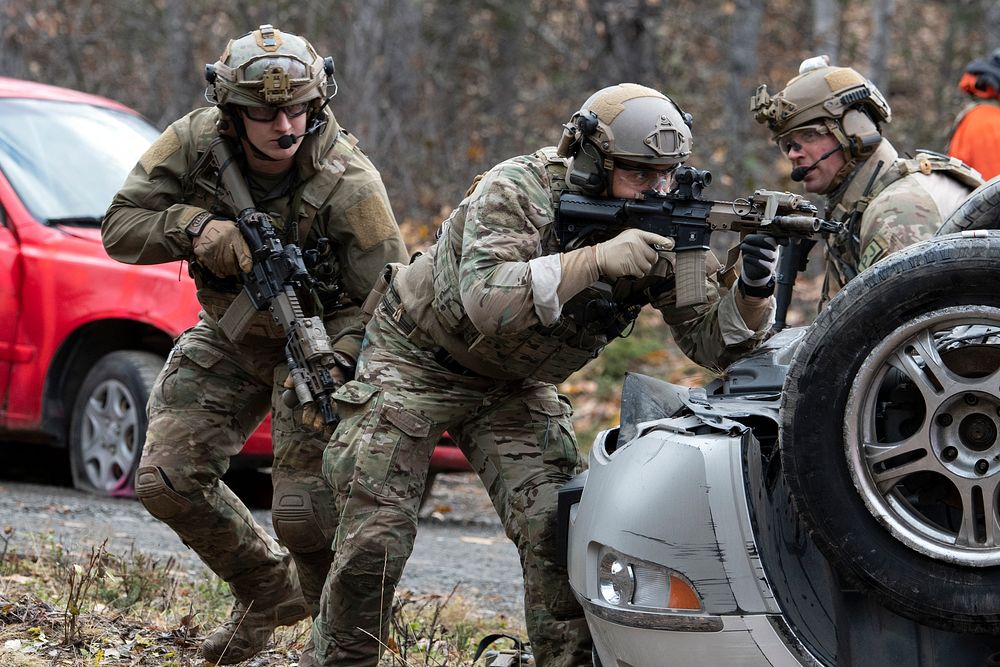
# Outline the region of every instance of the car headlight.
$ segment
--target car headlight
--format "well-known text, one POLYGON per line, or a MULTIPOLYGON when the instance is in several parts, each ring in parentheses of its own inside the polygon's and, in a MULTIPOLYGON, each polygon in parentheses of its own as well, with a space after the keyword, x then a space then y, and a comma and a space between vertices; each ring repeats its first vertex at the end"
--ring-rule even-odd
POLYGON ((631 566, 621 560, 615 552, 609 552, 604 555, 600 562, 598 579, 600 595, 605 602, 620 606, 631 604, 635 588, 635 578, 631 566))
POLYGON ((608 604, 620 607, 630 607, 657 610, 702 611, 703 607, 700 598, 691 582, 678 572, 658 564, 624 555, 613 549, 605 547, 602 551, 598 567, 598 588, 601 599, 608 604))

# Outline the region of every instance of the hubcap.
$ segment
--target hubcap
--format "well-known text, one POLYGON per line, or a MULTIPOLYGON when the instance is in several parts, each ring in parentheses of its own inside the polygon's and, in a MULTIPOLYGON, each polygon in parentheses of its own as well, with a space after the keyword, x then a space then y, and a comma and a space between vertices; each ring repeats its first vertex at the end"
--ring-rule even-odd
POLYGON ((92 393, 86 404, 81 431, 81 457, 87 481, 96 489, 113 494, 128 486, 130 473, 138 455, 139 431, 139 408, 133 395, 123 383, 113 378, 99 384, 92 393))
POLYGON ((1000 308, 966 306, 937 310, 904 323, 877 345, 862 365, 851 387, 845 425, 845 452, 852 477, 870 513, 909 547, 938 559, 974 566, 1000 565, 1000 371, 1000 308))

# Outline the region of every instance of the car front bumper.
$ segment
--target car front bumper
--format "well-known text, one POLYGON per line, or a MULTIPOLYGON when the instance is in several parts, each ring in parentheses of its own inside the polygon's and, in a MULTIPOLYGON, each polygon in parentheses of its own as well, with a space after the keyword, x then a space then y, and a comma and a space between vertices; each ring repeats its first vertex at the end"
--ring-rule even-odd
POLYGON ((639 424, 638 437, 619 446, 617 429, 600 434, 593 449, 580 502, 569 508, 567 562, 571 586, 584 608, 600 661, 607 667, 660 667, 664 665, 820 665, 790 631, 766 579, 755 545, 744 482, 743 453, 754 437, 749 428, 723 417, 709 426, 697 415, 639 424), (684 581, 696 592, 699 609, 671 609, 668 582, 684 581), (611 559, 633 575, 625 596, 616 601, 603 561, 611 559))

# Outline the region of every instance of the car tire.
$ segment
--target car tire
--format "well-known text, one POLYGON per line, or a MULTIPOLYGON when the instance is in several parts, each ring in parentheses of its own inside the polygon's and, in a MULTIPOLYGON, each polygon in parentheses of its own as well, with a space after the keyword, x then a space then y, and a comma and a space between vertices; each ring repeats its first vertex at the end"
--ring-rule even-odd
POLYGON ((938 231, 938 236, 969 230, 986 229, 1000 229, 1000 176, 997 176, 975 190, 949 217, 938 231))
POLYGON ((141 454, 147 427, 146 405, 151 389, 165 361, 159 355, 142 351, 115 351, 100 358, 87 375, 74 402, 69 436, 70 464, 73 482, 76 488, 101 496, 134 496, 133 478, 141 454))
POLYGON ((985 232, 978 238, 955 235, 932 239, 890 256, 853 280, 830 303, 804 337, 791 362, 783 390, 779 447, 783 472, 794 506, 816 543, 848 587, 858 587, 892 611, 927 625, 959 632, 1000 632, 1000 437, 1000 345, 986 335, 990 329, 957 329, 977 324, 1000 327, 1000 232, 985 232), (969 333, 984 335, 979 338, 961 338, 969 333))

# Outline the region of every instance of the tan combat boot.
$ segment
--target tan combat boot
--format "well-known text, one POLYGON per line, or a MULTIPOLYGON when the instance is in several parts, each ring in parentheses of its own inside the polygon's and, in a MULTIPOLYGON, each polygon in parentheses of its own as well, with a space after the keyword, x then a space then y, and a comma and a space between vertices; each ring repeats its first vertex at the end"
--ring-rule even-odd
POLYGON ((229 618, 211 633, 202 644, 202 655, 204 659, 218 665, 231 665, 248 659, 260 652, 266 645, 276 627, 290 625, 309 617, 309 608, 296 586, 288 590, 287 596, 270 604, 261 602, 247 603, 237 600, 234 605, 229 618))

